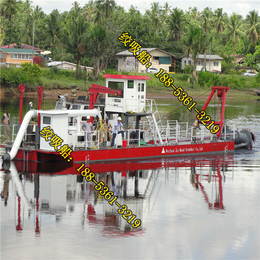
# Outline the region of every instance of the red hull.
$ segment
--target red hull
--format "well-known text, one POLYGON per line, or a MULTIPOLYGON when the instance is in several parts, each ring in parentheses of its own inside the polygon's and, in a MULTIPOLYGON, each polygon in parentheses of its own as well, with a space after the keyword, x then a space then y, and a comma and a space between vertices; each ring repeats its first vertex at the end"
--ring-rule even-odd
MULTIPOLYGON (((131 160, 151 158, 172 157, 178 156, 182 156, 207 155, 234 151, 234 142, 228 141, 230 142, 220 142, 210 143, 178 145, 164 146, 141 147, 114 149, 86 150, 88 151, 75 151, 71 154, 74 162, 82 162, 89 161, 90 163, 95 162, 113 161, 122 160, 131 160)), ((38 150, 26 151, 26 152, 20 149, 17 154, 15 158, 17 160, 46 162, 47 161, 66 161, 56 152, 49 152, 38 150)))
MULTIPOLYGON (((230 166, 234 164, 234 156, 232 153, 227 155, 209 156, 198 157, 200 156, 195 156, 175 157, 175 159, 169 158, 160 159, 121 161, 114 162, 92 163, 89 165, 92 171, 96 173, 115 172, 124 172, 128 171, 133 172, 137 170, 149 170, 161 168, 167 168, 172 167, 176 168, 183 167, 194 167, 198 166, 201 167, 214 166, 225 167, 230 166)), ((67 174, 80 174, 75 170, 80 167, 82 163, 54 163, 48 162, 43 163, 31 162, 29 163, 21 161, 15 161, 15 165, 18 171, 18 172, 22 172, 38 174, 56 174, 60 175, 67 174)))

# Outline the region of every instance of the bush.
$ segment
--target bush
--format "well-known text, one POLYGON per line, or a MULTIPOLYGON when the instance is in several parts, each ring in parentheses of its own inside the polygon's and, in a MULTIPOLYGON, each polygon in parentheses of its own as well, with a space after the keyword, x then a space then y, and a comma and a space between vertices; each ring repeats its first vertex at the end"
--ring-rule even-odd
POLYGON ((42 56, 37 56, 33 58, 33 64, 37 64, 41 67, 45 67, 45 58, 42 56))
POLYGON ((198 77, 198 82, 200 86, 204 87, 208 85, 209 86, 214 86, 219 85, 220 80, 218 79, 220 78, 219 75, 205 71, 201 72, 199 72, 198 77))
POLYGON ((192 73, 193 69, 193 66, 191 65, 185 65, 184 70, 183 68, 183 72, 188 74, 192 73))
POLYGON ((20 76, 22 75, 21 70, 21 69, 14 68, 10 67, 4 67, 4 65, 1 69, 1 85, 9 87, 17 87, 20 82, 20 76))
POLYGON ((32 65, 31 64, 26 62, 27 63, 23 63, 21 64, 22 70, 23 71, 28 72, 30 76, 37 77, 41 76, 42 74, 42 70, 38 64, 36 63, 32 65))

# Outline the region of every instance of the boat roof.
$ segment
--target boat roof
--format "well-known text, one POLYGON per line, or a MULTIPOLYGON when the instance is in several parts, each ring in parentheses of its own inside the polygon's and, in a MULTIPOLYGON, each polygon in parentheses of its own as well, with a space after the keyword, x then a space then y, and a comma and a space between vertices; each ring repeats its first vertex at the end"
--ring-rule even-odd
POLYGON ((68 110, 41 110, 39 112, 42 114, 44 114, 55 115, 53 114, 57 115, 64 114, 68 114, 68 110))
POLYGON ((151 78, 147 76, 142 76, 130 75, 126 75, 110 74, 106 74, 101 77, 106 78, 122 79, 126 79, 130 80, 132 79, 143 80, 150 80, 151 78))

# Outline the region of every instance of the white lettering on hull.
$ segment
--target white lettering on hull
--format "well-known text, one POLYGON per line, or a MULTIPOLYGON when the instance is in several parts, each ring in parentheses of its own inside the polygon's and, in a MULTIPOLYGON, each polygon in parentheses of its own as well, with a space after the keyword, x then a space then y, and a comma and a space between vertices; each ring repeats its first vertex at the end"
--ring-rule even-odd
POLYGON ((203 147, 197 147, 193 148, 181 148, 165 149, 163 148, 161 153, 163 154, 164 153, 178 153, 193 152, 201 152, 203 151, 203 147))

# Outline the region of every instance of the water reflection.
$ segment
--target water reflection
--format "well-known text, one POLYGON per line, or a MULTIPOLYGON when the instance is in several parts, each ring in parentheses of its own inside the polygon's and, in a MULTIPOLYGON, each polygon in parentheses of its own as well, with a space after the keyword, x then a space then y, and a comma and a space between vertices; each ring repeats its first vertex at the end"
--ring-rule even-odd
POLYGON ((79 220, 83 229, 87 226, 98 227, 103 236, 136 236, 144 233, 146 229, 145 217, 147 213, 151 214, 163 182, 166 184, 173 175, 178 186, 180 172, 184 172, 190 176, 188 180, 194 188, 203 194, 204 200, 210 210, 225 210, 222 185, 226 178, 225 174, 233 167, 233 155, 225 155, 216 157, 212 156, 203 158, 189 157, 170 159, 150 160, 109 164, 94 164, 89 167, 97 173, 96 178, 97 182, 101 181, 118 197, 117 201, 122 205, 126 205, 135 214, 137 218, 142 220, 142 225, 134 230, 127 221, 132 216, 125 220, 118 212, 118 208, 115 204, 111 206, 95 188, 92 182, 88 182, 80 175, 74 170, 80 166, 76 164, 67 164, 61 165, 60 171, 54 173, 52 168, 35 163, 13 162, 9 165, 3 165, 2 174, 3 183, 1 195, 5 205, 7 205, 10 182, 11 177, 12 183, 13 201, 8 203, 13 203, 15 224, 14 228, 21 233, 25 228, 23 224, 27 214, 29 219, 33 212, 35 232, 38 237, 41 233, 41 222, 44 216, 49 215, 53 216, 52 221, 62 222, 66 215, 72 216, 77 209, 81 211, 79 220))

